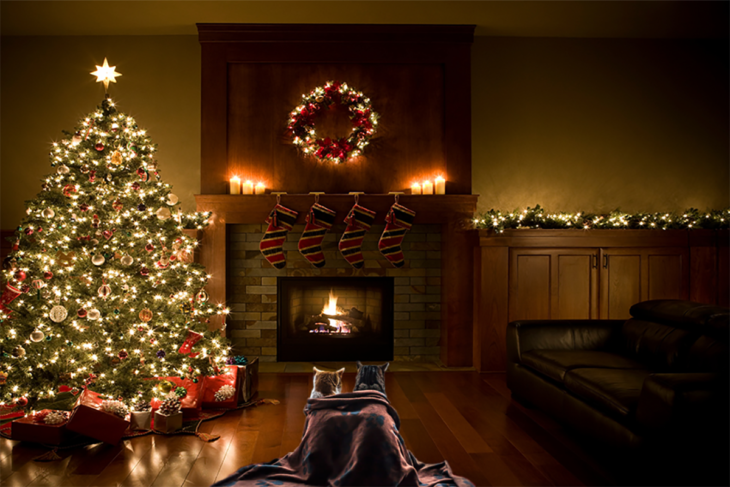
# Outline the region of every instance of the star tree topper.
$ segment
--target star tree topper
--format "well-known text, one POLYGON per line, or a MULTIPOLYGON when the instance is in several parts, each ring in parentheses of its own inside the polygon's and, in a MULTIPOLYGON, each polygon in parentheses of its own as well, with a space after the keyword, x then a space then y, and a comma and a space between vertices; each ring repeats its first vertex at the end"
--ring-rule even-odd
POLYGON ((104 60, 103 66, 96 65, 97 70, 95 72, 89 73, 97 77, 97 82, 104 82, 105 91, 108 90, 108 86, 110 81, 116 83, 115 76, 121 76, 122 74, 115 71, 116 66, 109 66, 106 57, 104 60))

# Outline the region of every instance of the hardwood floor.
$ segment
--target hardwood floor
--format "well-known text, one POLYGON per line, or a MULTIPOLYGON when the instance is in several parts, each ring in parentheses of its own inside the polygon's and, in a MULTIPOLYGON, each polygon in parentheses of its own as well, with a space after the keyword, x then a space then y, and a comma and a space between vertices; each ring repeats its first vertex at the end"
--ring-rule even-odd
MULTIPOLYGON (((468 478, 477 485, 613 485, 620 483, 584 449, 584 444, 538 410, 528 409, 511 399, 502 374, 481 375, 475 372, 388 372, 386 376, 386 393, 401 418, 401 432, 409 449, 423 462, 432 463, 448 460, 454 472, 468 478)), ((4 486, 206 486, 225 477, 244 465, 270 461, 295 449, 299 443, 305 419, 302 411, 311 389, 311 373, 264 373, 260 375, 259 397, 277 399, 282 403, 229 412, 221 418, 201 424, 201 431, 221 435, 218 441, 206 443, 193 436, 171 436, 151 435, 123 441, 118 446, 98 445, 60 452, 62 461, 35 463, 33 459, 47 450, 30 445, 0 438, 0 483, 4 486)), ((352 391, 355 373, 345 373, 343 391, 352 391)))

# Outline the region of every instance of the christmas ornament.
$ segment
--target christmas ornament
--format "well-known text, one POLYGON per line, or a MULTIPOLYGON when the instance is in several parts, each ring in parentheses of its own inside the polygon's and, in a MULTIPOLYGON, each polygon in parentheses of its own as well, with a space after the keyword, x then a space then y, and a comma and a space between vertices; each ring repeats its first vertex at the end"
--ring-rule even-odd
POLYGON ((76 132, 73 136, 71 140, 71 142, 74 146, 75 145, 79 144, 82 140, 81 134, 80 132, 76 132))
POLYGON ((51 425, 60 424, 67 420, 68 412, 62 411, 58 411, 54 410, 48 412, 43 419, 43 423, 51 425))
POLYGON ((155 265, 160 269, 164 269, 168 267, 170 263, 170 259, 166 257, 162 257, 155 265))
POLYGON ((218 402, 227 400, 231 398, 235 395, 235 387, 228 385, 223 385, 214 395, 214 399, 218 402))
POLYGON ((158 411, 165 416, 169 416, 176 413, 180 411, 181 407, 181 403, 176 397, 171 397, 163 401, 158 411))
POLYGON ((128 352, 124 351, 126 350, 121 350, 118 354, 119 359, 123 360, 127 358, 128 356, 128 352))
POLYGON ((28 399, 25 397, 20 397, 15 400, 15 403, 17 406, 24 407, 28 404, 28 399))
POLYGON ((113 231, 111 230, 104 230, 102 233, 103 237, 107 240, 109 240, 113 235, 113 231))
POLYGON ((172 392, 175 387, 175 384, 170 381, 165 380, 161 380, 163 381, 160 381, 159 386, 160 390, 165 393, 169 393, 172 392))
POLYGON ((245 365, 247 364, 247 360, 245 356, 231 356, 233 357, 228 357, 226 360, 226 364, 229 365, 245 365))
POLYGON ((50 311, 49 316, 52 321, 59 323, 65 320, 68 314, 66 308, 60 305, 55 305, 50 311))
POLYGON ((84 204, 79 205, 79 209, 83 212, 84 212, 88 211, 89 207, 89 205, 88 205, 84 203, 84 204))
POLYGON ((70 170, 66 165, 62 164, 57 167, 57 173, 61 175, 65 175, 69 173, 71 171, 70 170))
POLYGON ((47 208, 42 211, 42 216, 47 219, 53 218, 55 216, 55 212, 54 210, 50 208, 47 208))
POLYGON ((98 151, 103 151, 105 147, 104 147, 103 143, 99 142, 93 147, 98 151))
POLYGON ((148 252, 152 252, 155 248, 153 244, 149 243, 145 246, 145 250, 148 252))
POLYGON ((48 289, 44 289, 41 293, 41 297, 44 299, 49 299, 52 295, 51 291, 48 289))
POLYGON ((93 171, 90 171, 88 179, 91 182, 95 182, 96 171, 95 170, 91 170, 93 171))
POLYGON ((46 285, 44 281, 39 279, 36 279, 32 281, 32 285, 36 290, 40 290, 42 288, 46 285))
POLYGON ((44 279, 49 280, 53 277, 53 273, 50 271, 45 271, 43 275, 44 279))
POLYGON ((126 405, 120 401, 116 400, 103 400, 101 405, 101 409, 105 411, 116 415, 124 419, 128 413, 128 409, 126 405))
POLYGON ((197 301, 203 303, 208 301, 209 297, 208 293, 204 290, 201 290, 197 295, 196 297, 197 301))
POLYGON ((321 161, 330 161, 336 164, 358 156, 369 143, 374 133, 379 115, 372 110, 370 99, 359 92, 349 87, 344 83, 328 81, 324 87, 317 87, 307 95, 303 95, 303 102, 291 112, 288 124, 288 129, 292 135, 294 144, 300 148, 306 155, 312 155, 321 161), (315 129, 315 117, 337 104, 343 106, 348 112, 353 128, 351 132, 347 137, 333 140, 328 137, 324 139, 318 139, 315 129))
POLYGON ((90 169, 88 164, 83 164, 80 168, 80 172, 83 174, 88 174, 90 169))
POLYGON ((326 233, 331 227, 334 222, 336 213, 316 202, 310 209, 306 217, 306 224, 298 244, 298 248, 301 254, 315 267, 319 268, 325 266, 325 259, 321 248, 321 244, 326 233))
POLYGON ((187 335, 185 340, 177 352, 186 355, 191 353, 192 347, 204 336, 189 329, 187 331, 187 335))
POLYGON ((27 284, 23 284, 20 289, 22 293, 26 293, 30 290, 30 286, 27 285, 27 284))
POLYGON ((51 335, 49 335, 45 337, 45 340, 49 342, 53 339, 53 336, 51 335))
POLYGON ((45 334, 41 331, 36 329, 31 333, 30 337, 31 341, 35 342, 39 342, 43 340, 45 338, 45 334))
POLYGON ((87 311, 83 308, 79 308, 81 309, 77 310, 77 315, 78 317, 83 319, 84 318, 87 316, 87 311))
POLYGON ((157 217, 162 220, 165 220, 170 218, 171 217, 171 213, 169 209, 168 208, 160 207, 156 212, 157 217))
POLYGON ((283 251, 283 245, 287 234, 292 228, 299 213, 277 204, 266 219, 268 227, 264 236, 259 246, 262 253, 268 262, 278 269, 283 269, 286 265, 285 257, 283 251))
POLYGON ((33 229, 29 227, 24 230, 24 232, 25 234, 30 236, 31 235, 34 233, 33 229))
POLYGON ((111 163, 115 165, 120 165, 123 163, 123 159, 122 154, 118 151, 116 151, 112 154, 111 159, 111 163))
POLYGON ((65 185, 62 191, 65 197, 71 197, 71 193, 73 193, 77 192, 75 185, 72 185, 68 184, 70 185, 65 185))
POLYGON ((89 310, 87 314, 87 318, 90 320, 97 320, 101 318, 101 314, 99 310, 95 308, 89 310))
POLYGON ((25 349, 22 346, 18 345, 12 349, 11 355, 16 358, 20 358, 24 357, 26 353, 25 349))
POLYGON ((402 267, 404 264, 403 253, 401 248, 401 244, 406 233, 412 226, 415 216, 415 212, 395 202, 389 211, 386 217, 386 226, 378 244, 379 250, 391 263, 395 267, 402 267))
POLYGON ((134 260, 131 256, 127 255, 124 255, 120 260, 121 264, 125 266, 129 266, 133 264, 134 260))
POLYGON ((109 285, 105 284, 101 285, 98 290, 98 295, 103 298, 106 299, 111 293, 111 289, 109 285))
POLYGON ((100 254, 95 254, 92 258, 92 263, 95 265, 99 266, 103 264, 104 264, 105 260, 104 256, 100 254))
POLYGON ((142 181, 146 181, 149 179, 149 175, 147 171, 143 168, 141 167, 139 168, 138 168, 136 172, 142 181))
POLYGON ((123 205, 120 200, 115 200, 112 204, 112 208, 116 211, 120 211, 123 209, 123 205))
POLYGON ((140 270, 140 274, 145 277, 149 275, 149 271, 146 267, 142 267, 140 270))
POLYGON ((177 387, 175 390, 175 395, 181 399, 187 396, 187 389, 184 387, 177 387))
POLYGON ((171 206, 172 206, 178 203, 179 199, 178 196, 172 193, 171 193, 169 194, 168 195, 167 204, 171 206))
POLYGON ((156 353, 156 355, 158 359, 162 359, 165 358, 166 354, 164 350, 158 350, 156 353))
POLYGON ((138 211, 144 211, 146 210, 146 206, 142 203, 137 206, 138 211))
POLYGON ((153 315, 152 311, 148 309, 144 309, 139 313, 139 317, 144 323, 148 322, 152 319, 153 315))
POLYGON ((5 385, 7 381, 8 374, 3 372, 0 372, 0 385, 5 385))
POLYGON ((136 191, 137 190, 139 190, 141 186, 139 182, 134 182, 131 186, 132 189, 136 191))
POLYGON ((27 276, 26 272, 22 270, 18 270, 14 275, 14 278, 18 281, 22 282, 23 281, 27 278, 27 276))

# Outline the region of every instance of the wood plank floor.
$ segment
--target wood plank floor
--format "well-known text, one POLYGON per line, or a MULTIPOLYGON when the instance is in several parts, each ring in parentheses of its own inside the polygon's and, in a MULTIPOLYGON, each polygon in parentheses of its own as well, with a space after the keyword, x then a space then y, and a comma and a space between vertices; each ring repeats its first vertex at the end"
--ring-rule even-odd
MULTIPOLYGON (((600 462, 600 454, 586 452, 584 443, 536 409, 529 409, 512 400, 502 374, 481 375, 474 372, 395 372, 386 374, 386 392, 401 419, 401 432, 408 447, 420 461, 431 463, 447 460, 456 474, 467 477, 476 485, 535 486, 632 484, 621 481, 600 462)), ((216 420, 203 423, 201 431, 221 435, 219 440, 208 444, 192 436, 169 436, 151 435, 123 441, 117 446, 99 445, 59 452, 63 460, 43 463, 32 460, 46 450, 30 445, 0 438, 0 486, 206 486, 229 475, 244 465, 269 461, 293 450, 299 443, 304 423, 303 408, 311 389, 311 373, 260 373, 259 397, 277 399, 282 403, 231 412, 216 420)), ((345 373, 343 391, 351 391, 354 385, 354 373, 345 373)))

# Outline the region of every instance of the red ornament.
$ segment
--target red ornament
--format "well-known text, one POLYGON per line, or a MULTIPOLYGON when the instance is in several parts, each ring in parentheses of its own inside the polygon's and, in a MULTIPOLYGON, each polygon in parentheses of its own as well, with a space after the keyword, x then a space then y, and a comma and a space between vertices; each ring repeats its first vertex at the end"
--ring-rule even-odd
POLYGON ((68 184, 70 185, 64 185, 63 192, 64 196, 69 197, 71 197, 71 193, 73 192, 77 192, 76 186, 68 184))
POLYGON ((149 252, 152 252, 155 248, 153 244, 149 243, 145 246, 145 250, 149 252))
POLYGON ((78 318, 85 318, 87 315, 87 311, 83 308, 82 308, 77 311, 78 318))
POLYGON ((35 289, 39 290, 45 286, 45 284, 42 280, 38 279, 36 279, 32 281, 32 285, 35 289))
POLYGON ((43 274, 44 279, 49 280, 53 277, 53 273, 50 271, 48 271, 43 274))
POLYGON ((30 286, 29 286, 26 284, 24 284, 20 289, 22 293, 26 293, 30 290, 30 286))
POLYGON ((28 227, 23 232, 27 235, 32 235, 34 232, 32 228, 28 227))
POLYGON ((25 397, 20 397, 15 400, 16 405, 22 407, 26 406, 28 403, 28 399, 25 397))
POLYGON ((84 212, 88 211, 89 207, 89 205, 84 203, 84 204, 79 205, 79 209, 83 212, 84 212))
POLYGON ((103 151, 104 149, 104 145, 100 142, 95 145, 95 149, 98 151, 103 151))
POLYGON ((149 275, 149 271, 146 267, 142 267, 140 270, 140 274, 145 277, 149 275))
POLYGON ((40 233, 43 231, 43 228, 39 226, 37 229, 37 232, 40 233))
POLYGON ((123 360, 127 358, 128 356, 128 352, 124 351, 126 350, 121 350, 118 354, 119 358, 123 360))
POLYGON ((131 188, 134 190, 139 190, 140 188, 140 184, 137 182, 136 182, 132 184, 131 188))
POLYGON ((18 270, 14 275, 15 279, 22 282, 23 281, 27 278, 27 276, 26 272, 22 270, 18 270))
POLYGON ((95 170, 91 170, 89 174, 89 180, 90 182, 94 182, 95 180, 96 171, 95 170))

